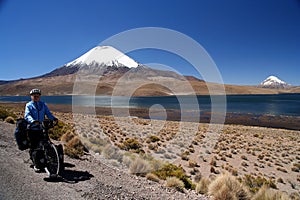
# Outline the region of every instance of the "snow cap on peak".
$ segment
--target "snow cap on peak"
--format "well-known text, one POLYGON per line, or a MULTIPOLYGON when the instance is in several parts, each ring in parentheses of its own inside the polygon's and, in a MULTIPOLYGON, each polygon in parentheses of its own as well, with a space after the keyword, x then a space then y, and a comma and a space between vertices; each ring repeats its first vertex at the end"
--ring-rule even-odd
POLYGON ((78 58, 66 64, 67 68, 68 67, 76 65, 83 65, 81 64, 91 65, 96 63, 98 64, 111 65, 119 67, 124 66, 130 68, 136 68, 138 65, 138 63, 120 51, 110 46, 96 46, 78 58))
POLYGON ((264 83, 272 83, 270 82, 277 83, 286 84, 286 83, 278 78, 278 77, 272 75, 270 76, 262 83, 266 82, 264 83))
POLYGON ((275 87, 273 86, 278 87, 284 87, 289 86, 289 84, 279 79, 278 77, 272 75, 270 76, 259 85, 263 86, 267 86, 268 88, 268 86, 275 87))
POLYGON ((268 77, 267 80, 272 80, 278 82, 284 82, 277 77, 272 75, 268 77))

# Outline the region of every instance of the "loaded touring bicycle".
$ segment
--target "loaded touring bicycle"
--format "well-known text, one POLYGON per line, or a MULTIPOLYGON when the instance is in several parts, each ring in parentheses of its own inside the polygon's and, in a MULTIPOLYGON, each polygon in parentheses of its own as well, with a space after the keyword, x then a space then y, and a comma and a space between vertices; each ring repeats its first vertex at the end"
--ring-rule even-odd
POLYGON ((48 130, 53 127, 58 123, 52 120, 46 119, 42 123, 38 124, 27 124, 26 120, 22 118, 23 119, 18 119, 17 123, 17 127, 15 133, 15 138, 19 149, 22 150, 29 149, 30 157, 35 167, 42 171, 45 170, 49 177, 52 178, 58 177, 62 172, 64 168, 64 163, 63 149, 61 144, 55 145, 50 139, 48 134, 48 130))

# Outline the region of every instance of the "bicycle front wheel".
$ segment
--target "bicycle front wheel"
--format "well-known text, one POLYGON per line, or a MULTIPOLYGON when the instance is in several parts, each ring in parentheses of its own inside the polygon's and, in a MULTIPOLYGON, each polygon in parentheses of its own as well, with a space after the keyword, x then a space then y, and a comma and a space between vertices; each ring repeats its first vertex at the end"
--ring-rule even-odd
POLYGON ((50 143, 52 144, 47 145, 45 149, 46 165, 45 169, 49 176, 54 175, 58 175, 60 172, 60 161, 58 152, 54 144, 50 143))

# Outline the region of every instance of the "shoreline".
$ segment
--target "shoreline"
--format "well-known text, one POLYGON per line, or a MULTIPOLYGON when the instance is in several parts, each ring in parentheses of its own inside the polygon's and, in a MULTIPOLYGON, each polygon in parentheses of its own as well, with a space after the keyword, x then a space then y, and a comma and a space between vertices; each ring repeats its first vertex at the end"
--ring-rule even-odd
MULTIPOLYGON (((300 116, 286 116, 280 115, 260 114, 238 113, 228 113, 227 111, 224 124, 233 125, 256 126, 258 127, 275 128, 291 130, 300 130, 300 116)), ((192 118, 186 118, 182 120, 180 110, 166 109, 166 121, 183 121, 189 122, 210 123, 211 113, 209 112, 204 112, 200 114, 200 119, 196 120, 192 118)), ((145 119, 150 119, 149 113, 149 109, 145 108, 113 108, 114 112, 116 112, 121 116, 128 116, 128 111, 131 117, 133 116, 145 119)), ((76 106, 76 112, 87 114, 94 114, 106 116, 110 116, 114 114, 111 107, 96 107, 95 109, 92 107, 88 107, 76 106)), ((72 111, 72 105, 60 104, 47 104, 50 110, 54 112, 71 113, 72 111)), ((0 102, 0 106, 15 108, 24 108, 26 103, 22 103, 18 102, 15 103, 11 102, 0 102)), ((159 119, 161 112, 157 111, 158 114, 156 119, 160 120, 159 119)))

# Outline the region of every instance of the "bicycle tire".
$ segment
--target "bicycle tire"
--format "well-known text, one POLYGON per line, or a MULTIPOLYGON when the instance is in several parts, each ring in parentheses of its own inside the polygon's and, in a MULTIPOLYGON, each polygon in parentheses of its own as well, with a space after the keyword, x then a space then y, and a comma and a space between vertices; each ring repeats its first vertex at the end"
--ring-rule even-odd
POLYGON ((45 169, 49 176, 54 175, 59 175, 61 167, 60 164, 61 166, 59 155, 57 150, 54 144, 51 143, 45 147, 45 151, 46 165, 45 169))

